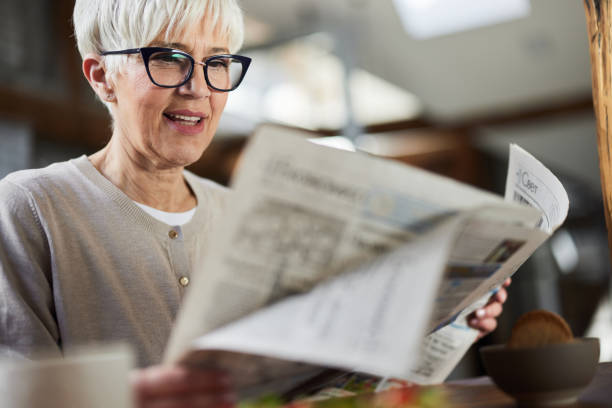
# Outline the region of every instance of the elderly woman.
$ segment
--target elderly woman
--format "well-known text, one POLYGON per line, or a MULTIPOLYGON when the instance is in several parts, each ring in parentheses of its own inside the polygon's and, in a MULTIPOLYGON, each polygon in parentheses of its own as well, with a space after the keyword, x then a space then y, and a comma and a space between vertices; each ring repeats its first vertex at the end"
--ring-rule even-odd
MULTIPOLYGON (((85 78, 110 112, 114 128, 108 144, 98 152, 44 168, 13 173, 0 182, 0 354, 33 359, 41 351, 58 355, 72 346, 118 341, 131 343, 137 353, 140 369, 133 374, 133 384, 140 406, 216 406, 232 403, 232 393, 221 374, 178 367, 158 366, 174 320, 192 274, 214 237, 210 233, 212 221, 222 216, 229 191, 183 169, 198 160, 212 140, 230 92, 238 87, 246 72, 251 59, 235 54, 243 40, 242 14, 235 0, 77 0, 74 11, 74 26, 85 78)), ((503 291, 472 323, 484 332, 491 331, 506 295, 503 291)))

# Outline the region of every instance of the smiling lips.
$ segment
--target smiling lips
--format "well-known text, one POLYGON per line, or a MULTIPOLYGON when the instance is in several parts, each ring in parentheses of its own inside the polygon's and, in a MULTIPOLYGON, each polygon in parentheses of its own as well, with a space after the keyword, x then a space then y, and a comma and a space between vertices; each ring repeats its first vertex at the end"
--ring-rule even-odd
POLYGON ((187 110, 179 110, 181 111, 164 112, 163 115, 169 125, 181 133, 191 135, 201 132, 204 126, 205 120, 208 116, 200 112, 194 112, 187 110))
POLYGON ((181 122, 181 124, 183 124, 193 126, 197 124, 202 118, 198 116, 190 116, 171 114, 164 114, 171 120, 181 122))
POLYGON ((165 112, 164 116, 172 121, 178 122, 182 124, 190 126, 194 126, 198 124, 202 119, 206 117, 206 115, 200 112, 194 112, 187 110, 182 110, 180 111, 165 112))

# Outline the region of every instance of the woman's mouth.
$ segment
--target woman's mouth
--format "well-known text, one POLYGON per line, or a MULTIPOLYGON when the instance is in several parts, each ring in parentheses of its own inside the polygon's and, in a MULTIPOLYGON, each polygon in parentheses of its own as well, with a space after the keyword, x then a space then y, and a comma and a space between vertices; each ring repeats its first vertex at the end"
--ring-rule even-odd
POLYGON ((194 112, 187 110, 181 110, 183 111, 164 112, 163 115, 166 123, 172 128, 182 134, 187 135, 196 135, 204 130, 204 125, 206 122, 207 116, 200 112, 194 112))
POLYGON ((195 126, 201 122, 203 118, 199 116, 191 116, 175 114, 165 113, 163 115, 170 120, 179 124, 189 126, 195 126))

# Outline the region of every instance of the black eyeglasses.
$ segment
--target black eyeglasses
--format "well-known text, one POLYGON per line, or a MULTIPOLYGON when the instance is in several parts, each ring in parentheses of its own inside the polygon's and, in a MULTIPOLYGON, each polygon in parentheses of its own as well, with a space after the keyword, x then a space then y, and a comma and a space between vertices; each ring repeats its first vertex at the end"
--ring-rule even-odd
POLYGON ((227 92, 236 89, 241 83, 251 62, 251 58, 243 56, 228 54, 216 55, 206 58, 204 62, 195 61, 191 55, 175 49, 156 47, 145 47, 123 50, 102 52, 101 56, 140 53, 144 62, 147 73, 152 83, 160 87, 169 88, 179 87, 189 81, 193 73, 195 64, 202 65, 206 82, 209 87, 218 91, 227 92))

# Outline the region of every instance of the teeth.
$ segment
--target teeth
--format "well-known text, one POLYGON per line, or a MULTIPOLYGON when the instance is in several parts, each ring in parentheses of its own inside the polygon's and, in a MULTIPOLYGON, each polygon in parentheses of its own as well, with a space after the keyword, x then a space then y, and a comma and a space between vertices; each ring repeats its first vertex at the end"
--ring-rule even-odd
POLYGON ((173 114, 166 114, 169 116, 174 119, 181 120, 179 121, 197 122, 202 118, 200 117, 192 116, 188 116, 173 114))
POLYGON ((190 126, 196 126, 197 124, 197 122, 187 121, 177 121, 175 122, 179 123, 183 125, 190 126))

